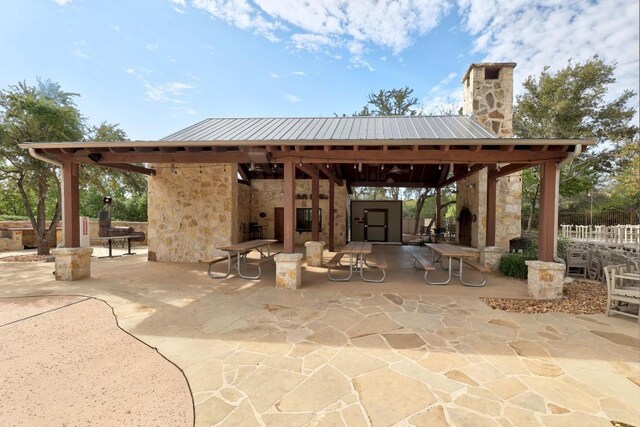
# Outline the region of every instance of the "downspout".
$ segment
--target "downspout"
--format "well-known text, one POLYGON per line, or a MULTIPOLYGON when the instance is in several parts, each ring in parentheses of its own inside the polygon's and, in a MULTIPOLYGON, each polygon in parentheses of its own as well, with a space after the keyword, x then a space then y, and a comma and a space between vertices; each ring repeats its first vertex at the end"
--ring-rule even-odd
MULTIPOLYGON (((62 163, 48 158, 38 154, 34 148, 29 148, 28 151, 30 155, 34 158, 44 162, 53 165, 58 166, 61 170, 63 166, 62 163)), ((64 225, 64 218, 65 214, 64 210, 64 174, 61 173, 61 178, 60 176, 61 182, 60 190, 61 202, 61 221, 64 225)), ((62 244, 64 247, 64 233, 62 233, 62 244)))
POLYGON ((582 152, 582 144, 577 144, 574 151, 566 158, 559 162, 557 169, 556 167, 555 199, 555 203, 554 224, 555 236, 554 240, 553 257, 555 262, 563 264, 566 264, 563 259, 558 256, 557 251, 558 236, 557 233, 558 228, 559 208, 559 191, 561 170, 564 165, 571 162, 579 156, 582 152))

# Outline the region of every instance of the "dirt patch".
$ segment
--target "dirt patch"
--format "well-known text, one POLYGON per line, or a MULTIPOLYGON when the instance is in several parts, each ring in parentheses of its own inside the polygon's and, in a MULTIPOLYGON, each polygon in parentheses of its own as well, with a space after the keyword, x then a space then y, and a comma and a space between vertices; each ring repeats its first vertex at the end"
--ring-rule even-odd
POLYGON ((47 260, 51 256, 49 255, 25 254, 26 255, 21 255, 9 256, 0 258, 0 262, 42 262, 47 260))
POLYGON ((605 285, 597 282, 576 281, 565 285, 563 291, 563 298, 559 300, 547 301, 495 298, 481 298, 481 300, 494 309, 498 309, 509 312, 530 313, 562 312, 572 314, 596 314, 605 312, 607 296, 607 290, 605 285))

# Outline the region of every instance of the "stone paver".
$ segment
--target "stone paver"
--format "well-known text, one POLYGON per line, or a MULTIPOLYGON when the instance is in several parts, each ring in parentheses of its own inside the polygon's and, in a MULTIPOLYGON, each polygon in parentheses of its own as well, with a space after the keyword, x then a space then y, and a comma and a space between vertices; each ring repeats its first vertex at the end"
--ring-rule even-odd
POLYGON ((391 268, 384 284, 372 285, 355 280, 345 284, 328 283, 316 270, 303 271, 303 287, 293 292, 273 288, 273 267, 266 265, 262 280, 248 281, 232 278, 214 282, 206 276, 205 267, 192 264, 158 264, 136 257, 92 262, 92 279, 68 283, 54 282, 50 266, 6 264, 0 272, 0 297, 36 294, 83 295, 101 298, 113 307, 122 328, 153 346, 184 370, 193 391, 197 425, 255 425, 280 426, 325 425, 453 425, 457 426, 558 425, 611 425, 612 420, 638 424, 640 395, 640 344, 637 323, 632 319, 599 315, 581 316, 553 313, 528 315, 491 310, 477 296, 510 296, 518 292, 519 281, 506 286, 491 283, 482 289, 468 289, 460 286, 426 287, 419 272, 403 271, 399 281, 391 268))

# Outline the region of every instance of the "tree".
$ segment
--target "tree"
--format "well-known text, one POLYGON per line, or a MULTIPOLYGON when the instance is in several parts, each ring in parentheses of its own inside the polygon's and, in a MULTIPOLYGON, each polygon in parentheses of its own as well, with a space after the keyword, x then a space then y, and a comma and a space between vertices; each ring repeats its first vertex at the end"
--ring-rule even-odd
MULTIPOLYGON (((147 181, 144 175, 131 172, 126 172, 94 166, 87 166, 83 165, 80 183, 81 188, 86 196, 81 199, 80 213, 84 216, 97 217, 98 212, 103 208, 103 197, 109 195, 113 197, 112 216, 115 219, 141 221, 147 221, 147 181)), ((118 126, 120 125, 103 122, 98 126, 92 127, 88 133, 87 139, 94 141, 110 142, 128 140, 127 133, 118 126)))
POLYGON ((360 111, 355 113, 354 116, 391 116, 416 115, 417 111, 414 107, 419 106, 417 97, 411 97, 414 90, 406 86, 402 88, 396 88, 389 90, 381 90, 377 93, 372 93, 368 95, 368 102, 360 111), (373 107, 370 110, 369 106, 373 107))
POLYGON ((29 86, 25 81, 0 92, 0 179, 12 181, 16 185, 22 200, 26 214, 30 221, 37 237, 38 247, 38 254, 49 254, 49 238, 55 231, 60 218, 60 181, 54 166, 33 158, 24 150, 18 147, 19 143, 42 141, 78 141, 83 138, 85 126, 84 120, 74 102, 75 94, 62 91, 57 83, 37 80, 37 86, 29 86), (56 200, 52 207, 47 206, 47 201, 56 200), (47 226, 48 217, 50 221, 47 226))
MULTIPOLYGON (((609 88, 616 81, 614 75, 616 64, 608 64, 596 56, 583 63, 571 63, 554 74, 546 67, 538 77, 529 76, 524 83, 524 93, 516 97, 516 104, 514 110, 514 134, 521 138, 595 138, 597 142, 596 146, 562 169, 560 181, 560 192, 564 197, 585 192, 595 188, 596 184, 611 173, 615 166, 615 155, 624 146, 634 139, 638 132, 637 126, 630 124, 637 110, 628 104, 635 95, 634 91, 626 90, 618 97, 607 102, 609 88)), ((537 169, 530 169, 523 172, 523 194, 529 206, 529 231, 532 227, 539 196, 539 173, 537 169)))

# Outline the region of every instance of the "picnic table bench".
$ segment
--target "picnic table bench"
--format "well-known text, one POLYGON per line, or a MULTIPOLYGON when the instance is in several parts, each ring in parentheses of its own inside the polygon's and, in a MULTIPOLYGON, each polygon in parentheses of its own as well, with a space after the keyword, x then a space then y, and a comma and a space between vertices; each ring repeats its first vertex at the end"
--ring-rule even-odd
MULTIPOLYGON (((464 286, 481 287, 485 285, 487 281, 486 273, 490 271, 490 269, 475 262, 470 259, 476 256, 475 252, 466 247, 449 244, 427 244, 426 246, 431 250, 432 258, 431 266, 435 265, 438 261, 442 268, 448 271, 448 276, 447 280, 439 282, 430 281, 427 277, 427 273, 434 270, 425 271, 425 280, 428 284, 435 285, 445 285, 449 283, 454 275, 458 277, 464 286), (482 282, 476 283, 465 281, 463 274, 463 264, 482 273, 483 278, 482 282), (452 259, 458 259, 458 269, 454 271, 452 259), (443 266, 442 257, 448 258, 448 263, 447 267, 443 266), (438 257, 436 260, 436 254, 438 257)), ((420 257, 426 261, 427 260, 422 256, 420 257)), ((422 264, 425 269, 426 264, 422 264)))
POLYGON ((364 281, 369 282, 382 283, 386 277, 386 273, 387 263, 383 253, 374 254, 373 257, 368 257, 372 251, 372 244, 369 242, 360 242, 352 241, 345 246, 324 265, 328 267, 327 272, 327 277, 332 281, 347 281, 351 279, 354 271, 359 272, 360 276, 364 281), (330 272, 340 266, 342 259, 345 255, 349 255, 349 274, 344 277, 335 277, 330 272), (374 269, 381 271, 383 275, 378 279, 373 279, 365 276, 364 272, 365 266, 374 269), (375 262, 371 263, 373 260, 375 256, 375 262))

